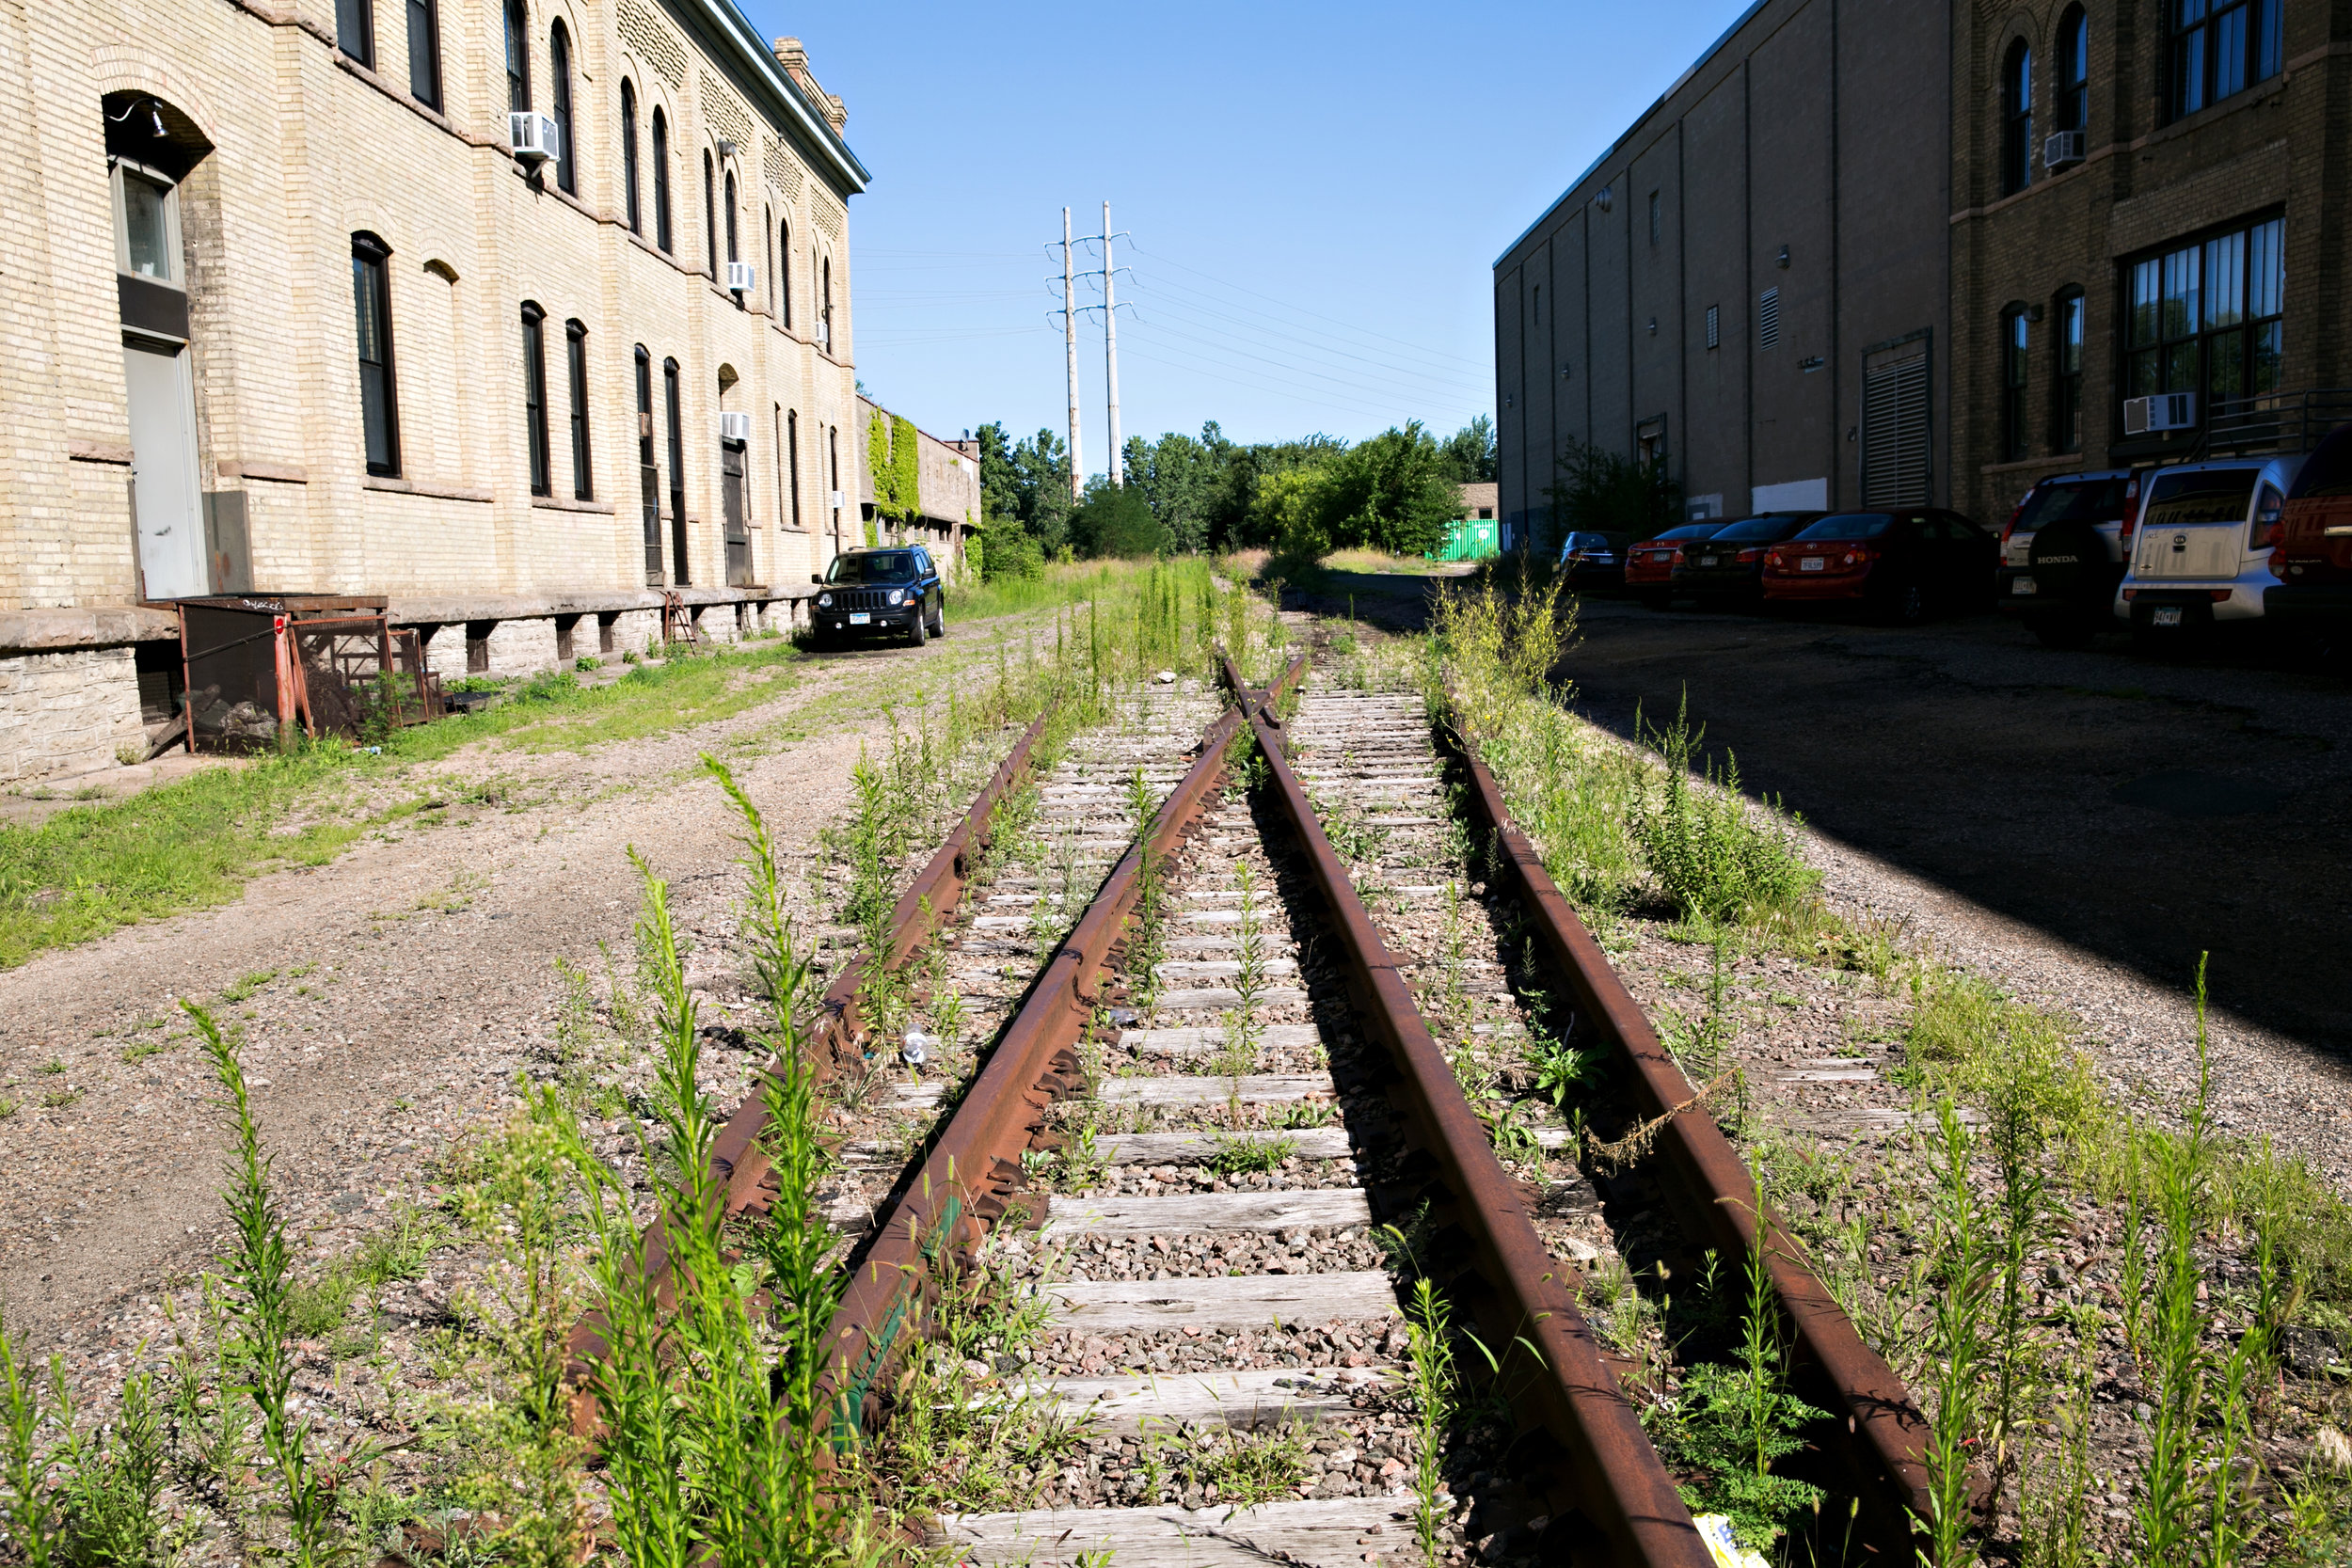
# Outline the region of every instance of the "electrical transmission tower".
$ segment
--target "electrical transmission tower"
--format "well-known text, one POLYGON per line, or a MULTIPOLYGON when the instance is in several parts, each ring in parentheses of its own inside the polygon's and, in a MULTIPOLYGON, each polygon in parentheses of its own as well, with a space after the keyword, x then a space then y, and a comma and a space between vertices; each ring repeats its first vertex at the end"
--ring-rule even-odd
POLYGON ((1108 471, 1112 483, 1124 485, 1123 458, 1120 442, 1116 322, 1115 274, 1112 247, 1114 240, 1126 235, 1110 230, 1110 203, 1103 202, 1103 233, 1073 239, 1069 208, 1063 208, 1064 234, 1061 243, 1062 266, 1060 316, 1065 335, 1066 376, 1068 386, 1071 476, 1073 501, 1081 496, 1083 467, 1075 333, 1075 315, 1099 309, 1104 312, 1106 334, 1107 431, 1109 443, 1108 471), (1103 267, 1078 274, 1073 270, 1072 246, 1096 240, 1103 245, 1103 267), (1102 306, 1076 307, 1073 285, 1078 278, 1101 278, 1105 298, 1102 306))

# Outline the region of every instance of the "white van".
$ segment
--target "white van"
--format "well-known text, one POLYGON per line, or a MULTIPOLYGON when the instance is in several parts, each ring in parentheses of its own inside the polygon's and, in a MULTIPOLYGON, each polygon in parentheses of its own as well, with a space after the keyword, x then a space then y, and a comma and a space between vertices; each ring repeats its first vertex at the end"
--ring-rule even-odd
POLYGON ((2259 621, 2264 613, 2264 593, 2276 582, 2268 560, 2280 531, 2285 495, 2306 459, 2297 454, 2208 461, 2160 468, 2144 481, 2129 565, 2117 590, 2113 611, 2141 641, 2158 642, 2220 624, 2259 621))

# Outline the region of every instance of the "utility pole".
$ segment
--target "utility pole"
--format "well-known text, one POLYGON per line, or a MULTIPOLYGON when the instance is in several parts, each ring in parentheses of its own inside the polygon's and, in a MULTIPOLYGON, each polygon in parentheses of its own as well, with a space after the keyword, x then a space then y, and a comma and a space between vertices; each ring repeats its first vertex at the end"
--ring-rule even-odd
POLYGON ((1108 472, 1113 485, 1123 485, 1123 456, 1120 447, 1115 298, 1115 267, 1112 253, 1113 235, 1110 227, 1110 203, 1105 199, 1103 203, 1104 282, 1105 300, 1107 404, 1107 425, 1109 448, 1108 472))
MULTIPOLYGON (((1064 238, 1062 243, 1064 308, 1069 421, 1069 451, 1071 491, 1073 502, 1080 499, 1082 488, 1082 455, 1072 250, 1071 211, 1064 207, 1064 238)), ((1112 419, 1116 427, 1115 404, 1112 419)))

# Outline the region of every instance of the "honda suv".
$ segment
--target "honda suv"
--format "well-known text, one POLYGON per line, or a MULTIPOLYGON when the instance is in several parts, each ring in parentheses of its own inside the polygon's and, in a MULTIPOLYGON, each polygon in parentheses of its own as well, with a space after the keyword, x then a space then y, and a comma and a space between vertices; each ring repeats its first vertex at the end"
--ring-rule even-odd
POLYGON ((815 596, 811 626, 818 646, 868 636, 899 635, 920 647, 928 638, 945 635, 944 594, 940 575, 927 550, 919 546, 850 550, 834 558, 825 574, 811 578, 822 590, 815 596))
POLYGON ((2223 624, 2256 622, 2264 615, 2265 591, 2276 582, 2268 563, 2280 536, 2285 496, 2306 461, 2301 455, 2210 461, 2158 469, 2145 481, 2129 566, 2119 588, 2115 610, 2143 645, 2156 645, 2223 624))
POLYGON ((2325 438, 2309 457, 2286 495, 2279 538, 2268 561, 2277 583, 2264 590, 2265 615, 2314 652, 2340 657, 2352 645, 2352 424, 2345 424, 2325 438))
POLYGON ((2124 573, 2139 488, 2139 477, 2125 469, 2051 476, 2036 483, 2020 503, 2004 532, 1996 583, 1997 606, 2005 613, 2016 616, 2047 646, 2086 646, 2097 631, 2112 624, 2116 590, 2124 573))

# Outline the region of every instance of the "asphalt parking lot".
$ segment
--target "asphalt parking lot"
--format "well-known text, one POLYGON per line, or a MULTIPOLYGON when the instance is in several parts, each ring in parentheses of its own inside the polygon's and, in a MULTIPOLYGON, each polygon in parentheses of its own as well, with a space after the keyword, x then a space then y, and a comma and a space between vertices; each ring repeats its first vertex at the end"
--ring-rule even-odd
POLYGON ((1684 691, 1710 746, 1734 752, 1750 793, 1779 795, 1822 833, 2166 987, 2185 988, 2201 951, 2209 951, 2213 1000, 2252 1022, 2348 1061, 2352 1051, 2352 682, 2296 670, 2244 642, 2176 661, 2137 657, 2119 634, 2080 652, 2045 650, 2018 626, 1990 613, 1894 629, 1821 616, 1799 619, 1686 610, 1659 613, 1618 599, 1584 600, 1580 641, 1563 664, 1580 711, 1616 733, 1633 735, 1636 711, 1669 718, 1684 691))

